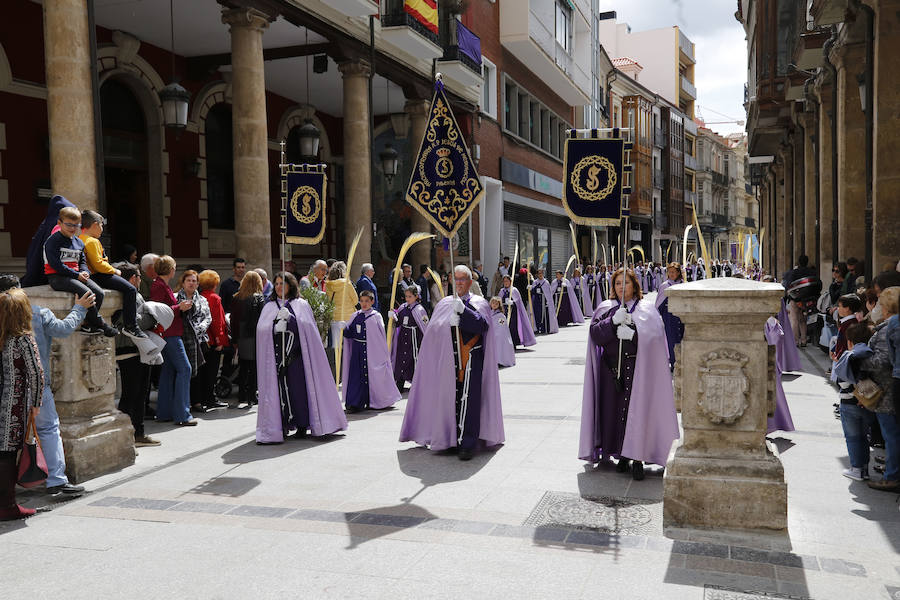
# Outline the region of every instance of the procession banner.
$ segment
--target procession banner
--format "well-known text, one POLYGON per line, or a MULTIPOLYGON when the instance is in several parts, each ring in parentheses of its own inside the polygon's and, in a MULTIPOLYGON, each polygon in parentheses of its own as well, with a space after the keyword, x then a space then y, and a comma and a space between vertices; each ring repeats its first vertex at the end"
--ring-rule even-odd
POLYGON ((282 164, 282 188, 283 224, 286 243, 311 245, 319 243, 324 236, 325 224, 327 176, 325 172, 326 165, 301 164, 303 165, 282 164))
POLYGON ((626 166, 626 140, 622 137, 594 138, 567 137, 565 141, 564 166, 563 205, 571 220, 580 225, 591 226, 619 226, 622 218, 627 216, 623 211, 623 199, 631 192, 626 181, 626 174, 631 168, 626 166))
POLYGON ((445 94, 442 82, 438 80, 435 84, 435 91, 432 101, 424 137, 416 158, 406 195, 406 201, 417 210, 446 238, 452 238, 483 197, 484 189, 480 181, 463 134, 454 116, 445 94))

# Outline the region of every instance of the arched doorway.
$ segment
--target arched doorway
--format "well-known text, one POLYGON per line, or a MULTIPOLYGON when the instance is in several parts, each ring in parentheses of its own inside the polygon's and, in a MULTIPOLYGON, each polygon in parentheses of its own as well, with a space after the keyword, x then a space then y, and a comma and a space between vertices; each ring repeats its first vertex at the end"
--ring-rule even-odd
POLYGON ((134 246, 141 253, 153 247, 150 227, 151 219, 149 201, 148 142, 146 119, 140 103, 127 86, 113 78, 104 82, 100 90, 101 114, 103 142, 105 194, 105 205, 102 209, 109 225, 104 235, 108 239, 104 241, 111 261, 121 258, 124 245, 134 246))
POLYGON ((224 103, 219 103, 212 107, 207 114, 205 124, 207 172, 208 224, 210 229, 227 230, 234 230, 234 183, 232 133, 232 120, 231 105, 224 103))

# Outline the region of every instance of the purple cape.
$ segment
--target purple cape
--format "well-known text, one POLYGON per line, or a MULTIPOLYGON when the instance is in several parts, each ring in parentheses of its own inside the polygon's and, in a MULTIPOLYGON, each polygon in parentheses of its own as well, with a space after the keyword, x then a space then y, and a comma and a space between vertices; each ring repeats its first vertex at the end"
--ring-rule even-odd
MULTIPOLYGON (((386 335, 381 315, 372 309, 372 314, 366 318, 366 332, 369 397, 369 407, 375 409, 388 408, 401 399, 399 391, 393 377, 393 370, 389 352, 387 348, 386 335)), ((345 336, 343 341, 342 390, 343 398, 346 403, 347 384, 349 375, 349 367, 355 345, 354 341, 345 336)), ((361 311, 356 311, 347 319, 347 326, 349 326, 361 311)))
MULTIPOLYGON (((520 343, 526 347, 532 346, 536 344, 536 340, 529 315, 523 301, 519 290, 514 287, 510 286, 511 295, 517 315, 517 326, 520 343)), ((505 297, 501 289, 501 299, 505 297)))
MULTIPOLYGON (((673 441, 679 438, 679 428, 674 403, 673 386, 669 368, 665 332, 662 320, 654 306, 642 299, 632 314, 638 335, 638 349, 621 456, 665 466, 673 441)), ((601 350, 589 336, 584 378, 579 459, 596 462, 602 453, 602 448, 595 447, 595 402, 602 402, 604 394, 615 393, 615 381, 604 375, 605 369, 601 368, 601 350)), ((618 303, 614 299, 600 304, 594 313, 591 324, 618 303)))
MULTIPOLYGON (((580 324, 584 322, 584 314, 578 304, 577 297, 575 293, 574 286, 566 280, 562 280, 569 284, 565 288, 566 299, 567 297, 571 311, 573 320, 575 324, 580 324)), ((551 294, 555 299, 555 294, 560 284, 558 279, 551 284, 551 294)))
MULTIPOLYGON (((423 335, 426 330, 428 322, 428 317, 427 312, 421 304, 417 303, 413 308, 411 312, 416 324, 423 335)), ((400 323, 396 323, 394 329, 392 337, 391 354, 391 364, 396 366, 396 356, 399 343, 400 323)), ((404 307, 409 305, 405 302, 398 311, 404 307)))
POLYGON ((604 300, 608 298, 609 284, 609 276, 607 272, 595 275, 595 284, 596 288, 594 309, 601 304, 604 300))
POLYGON ((786 431, 794 431, 795 429, 782 384, 782 371, 778 357, 780 350, 784 343, 785 333, 777 320, 771 325, 768 321, 765 326, 765 334, 768 344, 776 346, 776 371, 775 375, 776 393, 776 403, 774 415, 767 419, 767 434, 777 430, 786 431))
MULTIPOLYGON (((556 315, 556 306, 553 298, 549 281, 546 279, 539 280, 535 279, 531 284, 531 288, 538 286, 542 288, 544 302, 546 303, 549 316, 549 333, 558 333, 559 329, 558 321, 556 315)), ((539 306, 533 302, 533 309, 536 311, 543 310, 543 306, 539 306)))
POLYGON ((777 318, 783 330, 784 335, 776 346, 777 351, 776 358, 778 365, 782 372, 789 372, 798 371, 802 368, 799 355, 790 321, 784 300, 782 300, 781 309, 777 316, 777 318))
MULTIPOLYGON (((299 341, 304 370, 306 374, 306 387, 309 404, 309 420, 311 436, 320 436, 347 429, 347 423, 311 308, 305 299, 295 299, 289 303, 296 317, 300 337, 299 341)), ((279 395, 272 329, 278 309, 276 302, 267 302, 264 306, 257 325, 256 338, 257 385, 259 394, 256 439, 262 442, 283 442, 283 431, 281 401, 279 395)))
POLYGON ((496 350, 498 364, 505 367, 515 366, 516 362, 515 357, 515 351, 506 318, 506 314, 502 309, 492 312, 492 316, 493 320, 490 332, 493 337, 496 350))
POLYGON ((570 284, 577 286, 581 293, 581 299, 582 321, 584 320, 584 316, 587 315, 592 314, 593 310, 591 306, 591 302, 586 276, 582 276, 578 278, 570 278, 570 284))
MULTIPOLYGON (((457 446, 456 399, 456 381, 451 327, 449 322, 453 309, 454 295, 442 299, 435 308, 419 353, 420 365, 415 374, 410 391, 400 435, 400 441, 412 441, 438 451, 457 446)), ((490 331, 484 337, 484 367, 482 380, 480 426, 479 438, 489 447, 505 442, 497 358, 493 336, 490 331)), ((489 323, 493 324, 489 303, 480 296, 471 295, 470 306, 478 311, 489 323)))

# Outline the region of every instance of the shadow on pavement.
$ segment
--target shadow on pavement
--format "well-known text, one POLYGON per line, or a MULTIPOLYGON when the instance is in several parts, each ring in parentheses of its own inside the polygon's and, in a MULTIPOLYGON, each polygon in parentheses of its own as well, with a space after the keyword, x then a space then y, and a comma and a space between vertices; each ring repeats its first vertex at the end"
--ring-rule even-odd
POLYGON ((790 449, 796 445, 792 440, 778 436, 780 437, 770 438, 775 445, 779 453, 779 454, 783 454, 790 449))
POLYGON ((349 545, 344 549, 351 550, 357 548, 363 543, 393 533, 397 530, 416 527, 430 521, 437 521, 438 517, 424 508, 415 504, 404 502, 396 505, 376 507, 357 512, 344 513, 348 529, 349 545))
POLYGON ((482 449, 469 461, 460 461, 455 454, 447 451, 433 452, 421 446, 396 451, 399 467, 405 475, 419 479, 423 486, 416 494, 402 500, 408 503, 428 488, 439 484, 466 480, 482 469, 491 460, 497 448, 482 449))
POLYGON ((258 486, 261 482, 259 479, 238 477, 213 477, 194 487, 186 493, 195 494, 230 497, 234 498, 242 496, 246 494, 258 486))
POLYGON ((224 464, 241 464, 270 459, 294 453, 339 440, 345 438, 341 433, 318 437, 309 437, 297 439, 290 435, 280 444, 257 444, 255 440, 248 441, 224 453, 222 457, 224 464))

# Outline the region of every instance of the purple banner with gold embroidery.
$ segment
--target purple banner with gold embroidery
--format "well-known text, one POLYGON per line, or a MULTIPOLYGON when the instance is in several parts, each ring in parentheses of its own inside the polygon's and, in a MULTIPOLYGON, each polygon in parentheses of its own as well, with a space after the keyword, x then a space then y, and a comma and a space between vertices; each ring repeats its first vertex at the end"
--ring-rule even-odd
POLYGON ((453 114, 444 92, 442 83, 438 80, 430 110, 424 137, 415 161, 405 199, 417 210, 446 238, 452 237, 469 216, 483 196, 484 191, 464 137, 453 114))
POLYGON ((285 232, 285 239, 287 243, 312 245, 321 242, 325 228, 325 209, 327 178, 324 165, 312 164, 295 165, 286 164, 282 166, 283 221, 282 226, 285 232))

